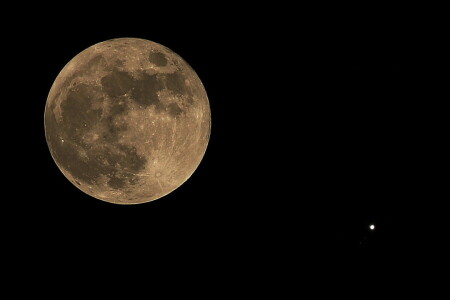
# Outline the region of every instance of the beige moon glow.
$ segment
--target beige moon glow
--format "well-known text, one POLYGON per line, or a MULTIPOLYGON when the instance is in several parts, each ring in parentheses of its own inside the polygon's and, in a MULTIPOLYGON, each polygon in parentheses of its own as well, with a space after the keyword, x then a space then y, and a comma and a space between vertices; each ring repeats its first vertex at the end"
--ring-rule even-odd
POLYGON ((147 40, 132 38, 120 38, 99 43, 88 48, 77 55, 65 66, 57 77, 49 93, 45 109, 44 119, 46 140, 53 159, 66 178, 82 191, 91 196, 104 201, 121 204, 134 204, 147 202, 163 197, 183 184, 194 172, 204 156, 210 135, 211 121, 209 103, 206 92, 197 74, 182 58, 166 47, 147 40))

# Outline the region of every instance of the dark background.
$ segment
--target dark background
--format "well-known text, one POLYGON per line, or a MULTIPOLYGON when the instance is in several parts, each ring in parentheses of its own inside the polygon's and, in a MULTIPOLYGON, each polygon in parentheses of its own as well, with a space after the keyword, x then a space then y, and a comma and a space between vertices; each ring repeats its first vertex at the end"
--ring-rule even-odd
MULTIPOLYGON (((16 108, 25 113, 10 117, 20 132, 11 135, 10 151, 21 159, 10 159, 13 165, 11 188, 21 182, 9 198, 14 207, 3 212, 16 220, 9 231, 29 264, 41 267, 49 264, 76 267, 79 262, 91 261, 111 269, 132 265, 145 269, 161 265, 165 270, 182 266, 189 270, 201 270, 207 274, 230 271, 236 274, 265 274, 270 267, 297 270, 298 266, 315 265, 325 261, 349 262, 348 257, 364 268, 373 269, 383 256, 393 259, 405 249, 420 246, 411 231, 425 222, 426 215, 415 215, 421 184, 417 184, 416 173, 421 166, 418 157, 425 116, 423 95, 432 93, 425 80, 443 48, 435 45, 441 41, 435 30, 449 27, 439 17, 433 18, 420 8, 400 7, 296 7, 265 5, 249 8, 232 5, 212 5, 199 7, 187 6, 111 9, 78 7, 16 20, 22 29, 9 32, 11 42, 6 48, 20 65, 7 63, 16 108), (138 37, 161 43, 176 52, 192 66, 204 84, 210 100, 212 119, 211 139, 203 161, 190 179, 176 190, 162 199, 142 205, 121 206, 99 201, 81 192, 64 177, 51 158, 44 136, 43 117, 46 98, 54 79, 69 60, 86 48, 98 42, 117 37, 138 37), (371 223, 377 227, 373 232, 368 229, 371 223)), ((441 9, 432 7, 430 14, 441 9)))

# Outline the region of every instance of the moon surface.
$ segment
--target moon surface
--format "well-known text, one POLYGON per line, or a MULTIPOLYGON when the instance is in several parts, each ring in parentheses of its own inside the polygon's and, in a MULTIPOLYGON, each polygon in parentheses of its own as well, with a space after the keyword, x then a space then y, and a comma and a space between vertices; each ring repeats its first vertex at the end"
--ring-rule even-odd
POLYGON ((179 56, 169 49, 155 42, 134 38, 119 38, 95 44, 75 56, 60 72, 52 86, 47 99, 44 116, 45 134, 50 152, 56 164, 67 179, 83 192, 100 200, 120 204, 135 204, 148 202, 163 197, 183 184, 194 172, 204 156, 210 136, 211 120, 209 103, 205 89, 195 71, 179 56))

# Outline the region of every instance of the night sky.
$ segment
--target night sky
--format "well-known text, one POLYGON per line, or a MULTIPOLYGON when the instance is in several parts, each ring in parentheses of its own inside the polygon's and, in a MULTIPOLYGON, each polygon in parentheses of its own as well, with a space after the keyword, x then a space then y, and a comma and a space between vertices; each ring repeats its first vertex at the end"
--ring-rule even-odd
POLYGON ((19 188, 21 195, 11 200, 18 233, 10 236, 36 250, 26 261, 41 268, 57 254, 70 259, 71 264, 88 257, 107 265, 110 258, 117 265, 137 264, 149 267, 156 263, 200 268, 207 273, 225 269, 260 273, 267 267, 298 266, 328 259, 341 261, 343 256, 357 258, 364 264, 374 264, 381 257, 411 244, 410 233, 404 228, 415 202, 405 195, 416 189, 417 153, 416 136, 422 128, 417 122, 422 90, 417 84, 417 75, 430 63, 419 55, 420 39, 433 40, 432 36, 422 26, 397 17, 399 12, 380 9, 384 14, 369 13, 366 8, 336 8, 303 9, 264 7, 249 9, 211 5, 200 10, 168 9, 170 19, 157 13, 151 17, 144 11, 128 8, 103 12, 100 16, 91 11, 73 9, 72 13, 34 17, 25 27, 26 35, 10 34, 16 46, 6 50, 22 58, 23 66, 8 69, 20 80, 12 83, 13 89, 22 95, 17 101, 25 112, 19 122, 28 128, 27 132, 10 137, 20 146, 12 151, 22 156, 14 177, 28 183, 19 188), (64 177, 53 161, 45 141, 43 120, 46 98, 54 79, 67 62, 81 51, 98 42, 117 37, 137 37, 151 40, 167 46, 186 60, 198 74, 207 91, 211 107, 212 127, 210 142, 203 161, 190 179, 178 189, 161 199, 141 205, 121 206, 99 201, 81 192, 64 177))

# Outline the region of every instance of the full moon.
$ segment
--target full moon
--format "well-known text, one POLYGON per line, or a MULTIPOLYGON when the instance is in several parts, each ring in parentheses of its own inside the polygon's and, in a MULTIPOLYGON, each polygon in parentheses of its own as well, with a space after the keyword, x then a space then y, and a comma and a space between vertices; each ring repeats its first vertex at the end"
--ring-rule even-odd
POLYGON ((64 67, 55 80, 50 90, 45 107, 44 120, 46 141, 53 159, 60 170, 69 181, 83 192, 97 199, 118 204, 138 204, 158 199, 172 192, 189 179, 200 163, 205 153, 210 136, 211 122, 209 102, 203 85, 196 73, 181 57, 166 47, 148 40, 133 38, 119 38, 105 41, 91 46, 77 55, 64 67))

